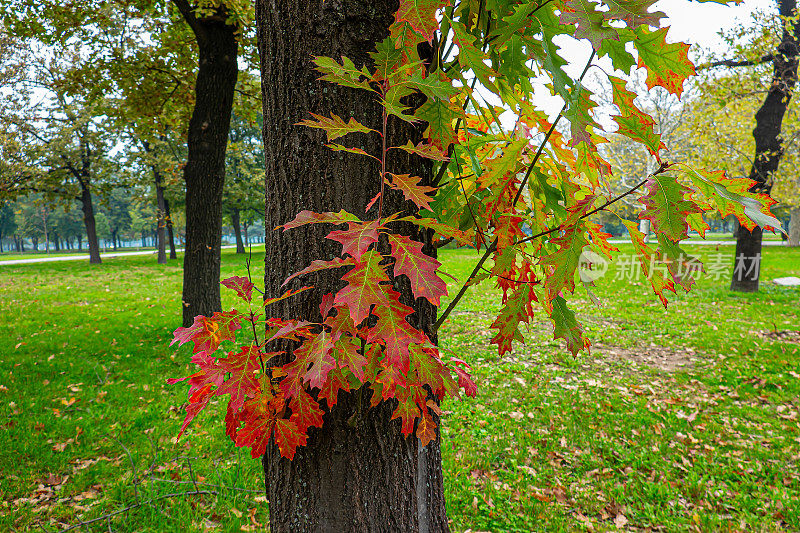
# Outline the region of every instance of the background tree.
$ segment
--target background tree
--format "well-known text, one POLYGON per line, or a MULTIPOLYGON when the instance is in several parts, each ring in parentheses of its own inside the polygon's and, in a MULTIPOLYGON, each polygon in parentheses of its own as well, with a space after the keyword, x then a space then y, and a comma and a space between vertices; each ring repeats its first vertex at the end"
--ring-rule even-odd
MULTIPOLYGON (((795 0, 778 0, 779 30, 773 34, 758 32, 752 42, 762 43, 766 36, 775 46, 769 54, 753 55, 759 46, 748 47, 742 44, 737 51, 748 53, 733 59, 711 59, 710 67, 752 67, 763 63, 771 66, 772 72, 765 87, 766 95, 755 116, 755 127, 752 132, 756 151, 747 177, 755 182, 752 191, 769 194, 773 186, 773 179, 784 151, 782 144, 781 133, 784 117, 791 101, 797 80, 798 55, 800 48, 798 39, 800 28, 795 0)), ((737 240, 731 290, 746 292, 756 292, 759 286, 762 237, 762 229, 759 225, 752 230, 740 228, 737 232, 737 240)))
POLYGON ((11 201, 7 200, 0 200, 0 252, 3 252, 3 240, 13 235, 17 229, 17 225, 15 221, 14 207, 11 201))
POLYGON ((245 229, 253 223, 257 215, 263 217, 264 191, 264 154, 262 146, 261 131, 263 119, 259 112, 253 119, 247 119, 240 115, 234 113, 232 121, 226 158, 226 181, 223 198, 224 209, 228 215, 235 234, 237 253, 245 253, 245 243, 242 237, 242 225, 245 229))

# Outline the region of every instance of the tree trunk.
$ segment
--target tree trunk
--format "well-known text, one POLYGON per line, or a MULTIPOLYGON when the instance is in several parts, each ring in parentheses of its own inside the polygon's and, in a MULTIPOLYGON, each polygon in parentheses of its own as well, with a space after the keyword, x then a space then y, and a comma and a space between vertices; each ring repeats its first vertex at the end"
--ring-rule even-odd
POLYGON ((168 241, 170 250, 170 259, 176 259, 177 257, 175 243, 174 230, 172 221, 170 213, 170 208, 168 200, 164 198, 165 219, 167 226, 168 241))
POLYGON ((788 232, 789 235, 788 240, 788 246, 794 246, 792 247, 800 246, 800 206, 790 208, 790 218, 788 232))
POLYGON ((244 245, 248 247, 250 243, 248 233, 248 229, 249 225, 246 221, 243 225, 243 231, 244 245))
POLYGON ((82 207, 84 225, 86 230, 90 259, 90 264, 100 264, 101 262, 98 238, 96 231, 96 224, 91 194, 90 190, 83 186, 80 200, 82 207))
MULTIPOLYGON (((398 0, 357 0, 338 2, 275 0, 257 0, 256 11, 262 79, 264 114, 264 145, 266 164, 266 229, 290 221, 300 210, 325 211, 345 209, 363 218, 365 206, 378 190, 380 166, 365 158, 343 156, 326 149, 325 133, 294 125, 312 113, 352 117, 366 125, 380 129, 381 108, 370 94, 321 82, 309 59, 313 56, 350 57, 359 67, 369 60, 367 53, 387 35, 398 0)), ((270 508, 270 532, 448 532, 444 500, 439 438, 422 448, 417 437, 404 438, 397 421, 391 422, 393 403, 383 402, 374 409, 360 410, 360 405, 369 405, 370 388, 341 395, 334 410, 326 414, 323 428, 311 430, 307 447, 299 447, 292 462, 282 458, 273 442, 262 459, 270 508), (347 422, 358 412, 354 427, 347 422)), ((342 247, 323 237, 331 227, 308 226, 287 232, 267 230, 265 287, 270 297, 280 292, 283 280, 315 259, 327 259, 339 254, 342 247)), ((319 273, 301 282, 316 286, 301 298, 292 298, 270 306, 271 315, 286 318, 320 319, 318 305, 323 295, 342 286, 336 274, 319 273)), ((435 309, 422 299, 415 301, 401 278, 395 282, 407 305, 415 305, 414 325, 427 330, 435 319, 435 309)), ((431 183, 431 164, 405 154, 390 161, 390 172, 411 172, 431 183)), ((409 139, 411 127, 391 120, 389 138, 394 145, 409 139)), ((402 211, 410 206, 392 192, 385 200, 385 212, 402 211)), ((359 145, 375 154, 381 149, 378 138, 359 137, 359 145)), ((409 236, 429 242, 429 235, 415 235, 410 228, 404 228, 409 236)), ((435 253, 429 245, 425 252, 435 253)))
POLYGON ((166 249, 166 208, 163 188, 161 184, 160 174, 154 166, 153 171, 155 177, 155 181, 157 201, 157 264, 167 264, 166 249))
POLYGON ((116 231, 112 231, 111 234, 112 241, 112 245, 113 251, 117 251, 117 236, 116 231))
MULTIPOLYGON (((775 55, 772 82, 764 102, 755 115, 756 123, 753 133, 756 147, 754 160, 749 177, 757 182, 750 190, 769 194, 772 187, 771 176, 777 169, 783 150, 780 137, 783 118, 790 102, 797 79, 798 57, 798 41, 795 36, 800 30, 800 22, 790 25, 787 20, 783 33, 782 40, 775 55)), ((762 242, 762 228, 755 228, 752 232, 740 227, 737 233, 737 241, 733 274, 730 288, 734 291, 747 292, 758 292, 762 242), (745 263, 750 276, 742 275, 745 263)), ((788 18, 794 16, 796 9, 796 0, 779 0, 779 10, 781 17, 788 18)))
POLYGON ((236 243, 236 254, 245 254, 245 247, 242 239, 240 219, 240 213, 239 209, 232 209, 230 215, 231 213, 231 220, 234 231, 236 243))
POLYGON ((225 158, 234 92, 238 74, 237 55, 238 47, 234 26, 226 24, 227 14, 224 9, 204 18, 197 18, 185 0, 173 0, 196 35, 199 48, 199 66, 195 90, 196 99, 188 131, 188 156, 184 171, 186 186, 186 239, 183 284, 183 326, 190 326, 197 315, 210 315, 221 309, 219 276, 222 223, 222 197, 225 173, 225 158))

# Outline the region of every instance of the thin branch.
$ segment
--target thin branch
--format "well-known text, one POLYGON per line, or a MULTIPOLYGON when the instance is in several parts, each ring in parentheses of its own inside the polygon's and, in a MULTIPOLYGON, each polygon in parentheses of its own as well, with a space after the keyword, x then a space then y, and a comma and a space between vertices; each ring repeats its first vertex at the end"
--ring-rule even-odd
POLYGON ((195 35, 199 45, 205 45, 207 38, 206 31, 194 13, 194 8, 189 4, 188 0, 171 0, 173 4, 179 11, 195 35))
POLYGON ((775 54, 767 54, 757 59, 751 60, 741 60, 729 59, 712 62, 700 65, 696 67, 696 70, 701 70, 719 67, 733 67, 752 66, 769 62, 775 59, 775 54))
POLYGON ((129 511, 154 502, 164 499, 184 496, 205 495, 218 495, 218 491, 204 490, 197 491, 191 491, 167 494, 151 498, 151 499, 128 506, 124 508, 90 520, 82 521, 78 524, 60 531, 65 532, 78 529, 86 525, 103 520, 107 520, 114 516, 125 513, 129 511))
POLYGON ((454 237, 449 237, 445 239, 444 239, 433 244, 433 247, 436 249, 443 247, 450 243, 454 241, 454 237))

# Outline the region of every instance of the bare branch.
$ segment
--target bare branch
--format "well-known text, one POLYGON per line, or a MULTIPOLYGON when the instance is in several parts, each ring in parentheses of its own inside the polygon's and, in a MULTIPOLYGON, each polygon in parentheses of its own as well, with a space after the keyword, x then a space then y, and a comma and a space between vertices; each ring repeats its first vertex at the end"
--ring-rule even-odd
POLYGON ((751 60, 741 60, 729 59, 712 62, 696 66, 696 70, 701 70, 719 67, 733 67, 752 66, 769 62, 774 60, 775 58, 774 54, 767 54, 757 59, 751 60))

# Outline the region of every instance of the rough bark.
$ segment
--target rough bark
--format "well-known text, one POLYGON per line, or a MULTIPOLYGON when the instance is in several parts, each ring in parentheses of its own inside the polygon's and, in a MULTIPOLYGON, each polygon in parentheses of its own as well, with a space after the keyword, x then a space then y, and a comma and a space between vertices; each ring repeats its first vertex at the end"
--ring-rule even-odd
POLYGON ((183 284, 183 326, 189 326, 197 315, 210 315, 221 309, 219 280, 222 227, 222 197, 225 173, 225 158, 235 86, 238 74, 237 54, 238 48, 234 27, 226 23, 227 13, 221 8, 208 17, 197 17, 186 0, 172 0, 196 35, 199 51, 199 66, 195 90, 196 99, 188 131, 188 156, 184 171, 186 186, 186 239, 183 284))
MULTIPOLYGON (((367 53, 387 35, 398 0, 359 0, 296 2, 289 0, 258 0, 256 7, 264 107, 264 144, 266 163, 265 227, 271 228, 289 221, 301 210, 324 211, 344 209, 363 217, 365 206, 379 188, 379 167, 369 160, 325 149, 325 133, 294 125, 311 112, 352 118, 378 129, 382 110, 371 95, 319 81, 310 61, 311 56, 349 57, 359 66, 368 61, 367 53)), ((299 448, 293 461, 281 458, 276 447, 269 447, 263 459, 270 510, 270 530, 274 532, 448 532, 444 500, 439 439, 422 448, 417 438, 403 438, 398 421, 390 422, 393 404, 384 402, 369 410, 369 389, 341 395, 335 408, 325 416, 324 428, 311 430, 308 446, 299 448)), ((315 259, 326 259, 341 253, 341 246, 323 237, 332 228, 309 226, 286 232, 266 231, 266 294, 277 294, 284 279, 315 259)), ((280 302, 269 309, 272 316, 320 320, 318 305, 323 294, 336 290, 342 285, 336 274, 319 273, 301 281, 316 287, 301 297, 280 302)), ((402 279, 394 281, 406 304, 416 306, 413 321, 417 327, 428 329, 435 319, 436 310, 423 300, 414 301, 402 279)), ((432 166, 404 153, 388 163, 390 172, 412 172, 430 181, 432 166)), ((420 133, 390 119, 389 141, 395 144, 420 133)), ((378 140, 365 136, 344 140, 375 153, 380 149, 378 140)), ((385 199, 385 214, 411 209, 393 193, 385 199)), ((416 235, 411 227, 400 230, 428 244, 425 251, 434 255, 428 235, 416 235)))
MULTIPOLYGON (((797 36, 800 29, 800 23, 796 22, 792 24, 786 23, 780 44, 773 60, 773 75, 771 84, 764 102, 755 115, 756 123, 753 133, 756 147, 754 160, 749 177, 757 182, 752 191, 769 194, 772 187, 771 176, 777 169, 783 150, 780 136, 783 119, 792 97, 797 80, 798 56, 799 49, 797 36)), ((757 292, 759 284, 762 238, 762 229, 757 227, 752 232, 741 226, 737 232, 737 241, 733 274, 730 288, 734 291, 747 292, 757 292), (749 275, 739 275, 743 266, 747 264, 749 275)), ((796 13, 796 0, 779 0, 779 10, 781 17, 788 18, 796 13)))
POLYGON ((232 209, 230 214, 231 218, 231 221, 234 231, 236 243, 236 254, 245 254, 245 247, 242 238, 240 218, 240 213, 239 209, 232 209))
POLYGON ((788 246, 794 246, 792 247, 800 246, 800 207, 794 207, 790 209, 790 218, 788 232, 788 246))

